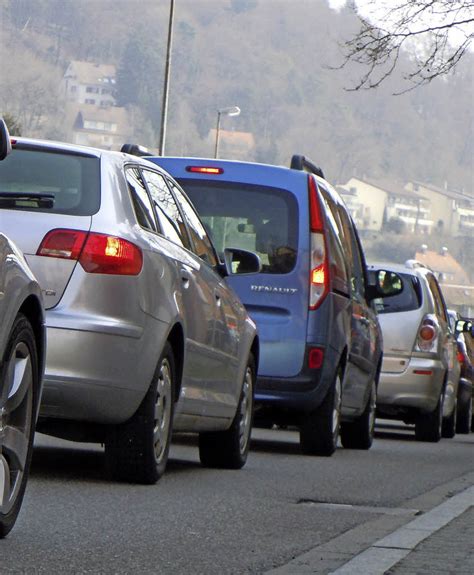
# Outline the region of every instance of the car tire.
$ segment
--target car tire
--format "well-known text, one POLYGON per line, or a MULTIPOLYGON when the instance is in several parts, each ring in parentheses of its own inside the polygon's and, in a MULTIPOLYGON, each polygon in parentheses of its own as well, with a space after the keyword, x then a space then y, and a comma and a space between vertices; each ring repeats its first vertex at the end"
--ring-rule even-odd
POLYGON ((330 456, 335 452, 339 436, 341 423, 342 377, 342 372, 339 368, 336 376, 322 403, 317 409, 306 415, 304 417, 300 430, 300 444, 302 452, 307 455, 330 456))
POLYGON ((473 416, 472 403, 472 383, 466 382, 469 384, 466 389, 462 389, 458 397, 457 423, 456 424, 456 433, 461 434, 469 434, 471 429, 471 424, 473 416))
POLYGON ((40 377, 38 355, 34 331, 28 319, 22 314, 18 314, 14 322, 7 344, 0 374, 0 538, 5 537, 13 527, 19 513, 26 487, 31 462, 40 377))
POLYGON ((447 417, 443 418, 442 427, 442 437, 450 439, 454 437, 456 433, 457 421, 457 397, 455 400, 454 407, 451 414, 447 417))
POLYGON ((110 476, 117 480, 145 484, 155 484, 165 472, 171 442, 175 395, 175 381, 176 373, 174 355, 171 346, 168 342, 164 349, 149 388, 136 413, 124 424, 113 426, 107 439, 105 445, 106 468, 110 476))
POLYGON ((443 391, 440 396, 435 410, 429 413, 419 415, 415 423, 415 439, 419 441, 430 442, 435 443, 440 441, 442 433, 444 395, 443 391))
POLYGON ((362 415, 354 421, 341 423, 341 443, 344 448, 366 450, 370 449, 372 445, 375 431, 376 407, 376 385, 375 380, 372 383, 369 397, 366 406, 362 415))
POLYGON ((228 469, 239 469, 243 467, 247 460, 251 439, 256 372, 255 359, 250 353, 247 363, 240 397, 235 416, 229 429, 223 431, 199 433, 199 454, 202 465, 206 467, 228 469))

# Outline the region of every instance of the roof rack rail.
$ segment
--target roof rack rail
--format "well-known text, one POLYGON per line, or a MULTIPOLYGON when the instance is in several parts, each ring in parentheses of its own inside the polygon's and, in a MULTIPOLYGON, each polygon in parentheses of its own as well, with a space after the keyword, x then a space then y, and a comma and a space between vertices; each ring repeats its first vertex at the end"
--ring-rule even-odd
POLYGON ((324 174, 321 168, 315 165, 312 161, 308 159, 305 156, 296 154, 292 156, 291 161, 290 168, 292 169, 304 171, 312 173, 324 178, 324 174))
POLYGON ((141 157, 152 156, 154 155, 145 147, 137 144, 131 144, 127 143, 123 144, 120 151, 129 154, 141 157))

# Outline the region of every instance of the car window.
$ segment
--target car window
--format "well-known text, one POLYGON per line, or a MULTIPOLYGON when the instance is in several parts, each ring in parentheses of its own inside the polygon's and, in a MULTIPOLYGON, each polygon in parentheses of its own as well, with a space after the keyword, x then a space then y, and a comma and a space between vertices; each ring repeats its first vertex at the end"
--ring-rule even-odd
POLYGON ((349 256, 347 259, 349 263, 350 273, 350 284, 352 294, 358 294, 360 297, 365 298, 366 289, 363 259, 361 248, 356 236, 356 232, 350 217, 342 206, 338 206, 338 214, 342 232, 342 239, 346 252, 349 256))
MULTIPOLYGON (((420 281, 417 277, 410 274, 406 274, 397 272, 402 281, 402 291, 396 295, 383 298, 378 298, 374 300, 376 309, 379 314, 388 313, 392 313, 412 311, 420 308, 422 304, 422 293, 420 281)), ((369 272, 372 276, 375 272, 369 272)))
POLYGON ((184 221, 173 196, 162 175, 155 172, 147 170, 142 170, 142 174, 150 192, 163 235, 174 242, 179 244, 191 250, 191 246, 184 221))
POLYGON ((54 202, 52 207, 42 207, 38 203, 18 202, 9 207, 9 209, 44 211, 50 213, 57 213, 75 215, 92 215, 98 211, 100 204, 100 158, 78 154, 38 150, 27 150, 16 148, 0 164, 0 190, 2 194, 11 193, 50 194, 54 196, 54 202))
POLYGON ((447 316, 447 312, 443 297, 438 283, 435 277, 431 274, 427 274, 427 278, 430 289, 433 296, 434 301, 435 305, 435 312, 439 319, 445 322, 448 322, 447 316))
POLYGON ((134 208, 138 223, 142 227, 153 231, 157 231, 157 227, 151 202, 140 172, 137 168, 127 167, 126 170, 126 177, 134 208))
POLYGON ((193 244, 195 253, 202 259, 214 267, 218 263, 216 255, 210 239, 196 212, 180 189, 170 180, 167 180, 183 212, 183 215, 186 220, 193 244))
POLYGON ((328 222, 327 237, 329 252, 329 258, 332 274, 334 289, 343 293, 350 293, 349 271, 349 267, 348 263, 351 259, 351 255, 345 251, 346 242, 344 242, 344 236, 338 213, 337 212, 337 207, 330 197, 323 192, 324 188, 318 183, 328 222))
POLYGON ((296 262, 298 245, 298 207, 294 195, 286 190, 267 186, 225 182, 198 181, 180 178, 180 183, 196 208, 210 235, 213 243, 222 258, 224 247, 233 247, 250 250, 258 254, 262 262, 262 272, 270 274, 286 274, 293 270, 296 262))

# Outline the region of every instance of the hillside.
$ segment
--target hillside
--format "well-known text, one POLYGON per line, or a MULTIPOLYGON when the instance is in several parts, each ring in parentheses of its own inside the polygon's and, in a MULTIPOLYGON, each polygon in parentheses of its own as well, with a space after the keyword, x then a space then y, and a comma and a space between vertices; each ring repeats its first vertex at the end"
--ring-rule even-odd
MULTIPOLYGON (((235 118, 225 118, 224 128, 253 133, 255 147, 249 159, 287 164, 293 153, 304 153, 320 164, 331 181, 342 182, 353 175, 382 176, 403 180, 415 179, 472 191, 473 175, 472 112, 474 56, 470 54, 449 78, 436 80, 428 86, 399 96, 391 96, 398 82, 396 77, 378 91, 348 92, 355 69, 340 71, 329 69, 342 61, 338 43, 351 35, 358 23, 353 13, 348 9, 337 12, 329 8, 325 0, 176 0, 167 148, 167 154, 212 155, 209 133, 215 126, 217 108, 238 104, 243 113, 235 118)), ((21 123, 23 135, 64 139, 64 106, 58 85, 71 59, 113 64, 118 67, 117 100, 134 111, 135 130, 144 144, 156 147, 158 140, 169 7, 168 0, 83 0, 72 2, 61 0, 0 0, 2 74, 0 81, 0 113, 13 115, 21 123)))

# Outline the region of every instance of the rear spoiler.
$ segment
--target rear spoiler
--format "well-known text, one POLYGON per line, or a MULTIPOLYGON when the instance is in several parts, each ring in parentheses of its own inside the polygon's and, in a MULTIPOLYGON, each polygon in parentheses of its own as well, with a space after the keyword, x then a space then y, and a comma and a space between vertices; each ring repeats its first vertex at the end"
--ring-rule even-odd
POLYGON ((291 161, 290 168, 297 170, 304 171, 315 174, 323 178, 324 176, 322 169, 314 164, 313 162, 302 155, 296 155, 296 154, 292 156, 291 161))

